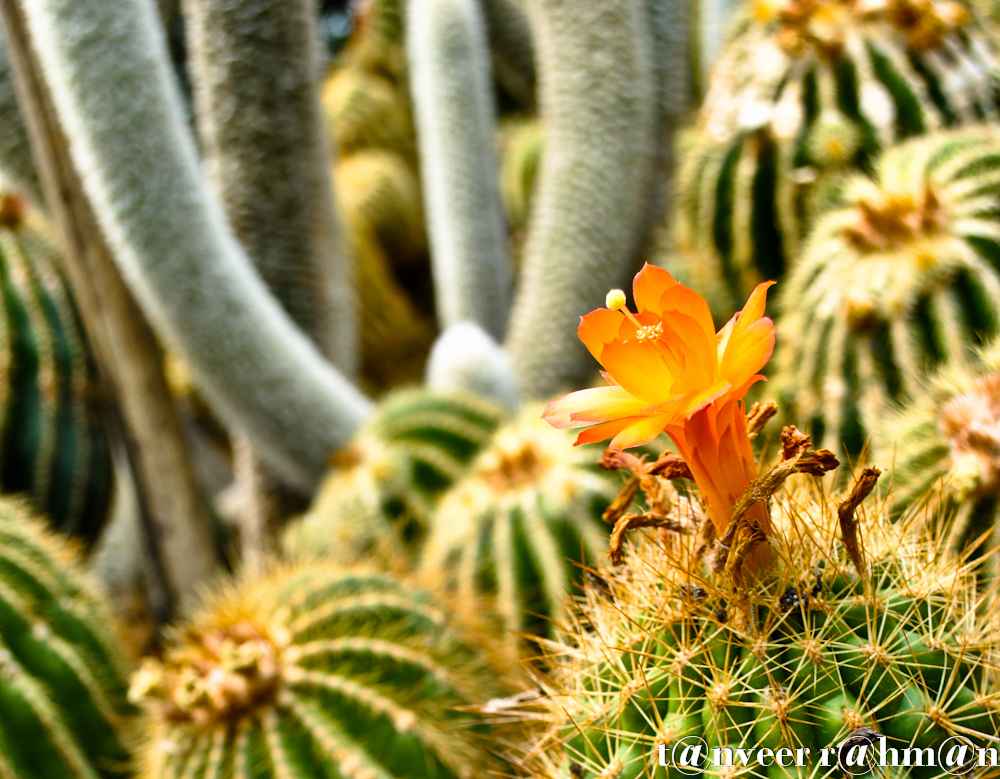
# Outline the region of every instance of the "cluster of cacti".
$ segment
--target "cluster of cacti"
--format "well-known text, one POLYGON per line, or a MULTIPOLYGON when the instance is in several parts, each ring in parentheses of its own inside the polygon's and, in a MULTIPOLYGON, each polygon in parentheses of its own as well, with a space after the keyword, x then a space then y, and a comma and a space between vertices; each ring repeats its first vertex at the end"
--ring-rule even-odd
POLYGON ((734 35, 716 67, 699 117, 697 139, 687 151, 679 185, 676 241, 681 252, 693 250, 697 255, 698 286, 724 282, 731 296, 726 306, 740 303, 758 281, 778 278, 796 263, 803 241, 827 186, 845 171, 868 168, 880 151, 905 138, 944 127, 997 119, 1000 106, 994 76, 1000 58, 993 34, 981 25, 972 6, 950 0, 888 0, 874 4, 852 0, 784 0, 746 5, 734 35))
POLYGON ((119 648, 110 618, 70 545, 50 532, 20 504, 4 499, 0 504, 0 775, 14 779, 45 779, 59 777, 85 779, 123 779, 131 774, 130 729, 134 712, 126 698, 128 665, 119 648))
POLYGON ((331 471, 306 516, 286 532, 285 551, 292 556, 325 556, 353 560, 372 555, 405 559, 407 552, 418 548, 427 534, 435 504, 445 490, 458 480, 476 455, 489 441, 500 420, 501 409, 489 401, 459 394, 443 394, 422 390, 402 390, 388 396, 351 442, 333 455, 331 471))
POLYGON ((938 513, 931 519, 945 524, 946 544, 954 553, 961 554, 972 546, 976 557, 985 557, 985 566, 994 581, 1000 571, 1000 560, 995 552, 1000 546, 1000 469, 1000 353, 995 342, 984 351, 974 365, 947 368, 929 380, 914 399, 877 423, 873 457, 880 462, 893 464, 893 478, 887 497, 893 513, 897 517, 915 506, 930 505, 938 513))
POLYGON ((820 218, 800 259, 781 289, 782 333, 778 348, 778 389, 790 419, 803 426, 808 424, 816 440, 829 447, 859 454, 872 427, 891 404, 915 396, 924 376, 943 364, 957 366, 968 362, 974 349, 996 331, 1000 314, 1000 239, 993 224, 1000 213, 1000 174, 994 165, 1000 142, 993 129, 982 126, 931 135, 896 146, 879 158, 871 179, 861 176, 847 180, 837 196, 841 207, 820 218))
POLYGON ((584 566, 596 563, 605 554, 609 525, 601 519, 621 482, 597 467, 599 451, 592 447, 573 450, 571 438, 541 421, 538 407, 527 407, 516 421, 500 429, 474 462, 468 473, 447 492, 439 503, 421 559, 421 577, 431 585, 449 594, 449 602, 459 613, 496 615, 510 654, 516 656, 517 634, 550 635, 565 619, 564 602, 582 583, 584 566))
MULTIPOLYGON (((953 736, 977 746, 991 746, 1000 723, 1000 699, 995 689, 996 612, 988 593, 978 592, 968 567, 954 565, 929 539, 914 532, 913 523, 893 526, 882 509, 861 510, 855 518, 864 550, 857 558, 837 529, 838 503, 815 487, 800 487, 776 502, 772 511, 774 568, 740 584, 704 565, 697 535, 644 536, 625 548, 626 566, 605 573, 600 587, 591 586, 575 614, 567 641, 547 647, 555 669, 544 686, 549 695, 532 713, 549 724, 539 729, 525 764, 535 777, 634 777, 658 775, 728 775, 742 764, 735 748, 749 750, 753 775, 810 776, 837 770, 839 748, 847 738, 866 738, 875 761, 882 736, 888 748, 935 748, 953 736), (705 745, 701 763, 683 765, 683 747, 705 745), (729 770, 713 761, 712 750, 730 747, 729 770), (771 749, 770 762, 756 763, 759 748, 771 749)), ((891 775, 923 775, 927 769, 889 768, 891 775)))
POLYGON ((423 593, 381 574, 309 565, 276 570, 260 579, 223 589, 198 613, 174 632, 161 660, 148 660, 134 677, 129 696, 146 709, 145 743, 136 762, 138 779, 217 777, 240 779, 311 779, 318 776, 465 779, 489 770, 493 760, 486 750, 473 742, 472 715, 458 710, 501 687, 471 646, 464 642, 444 609, 423 593))
POLYGON ((5 493, 26 493, 57 529, 94 541, 104 524, 110 504, 113 478, 109 445, 105 430, 101 394, 77 315, 59 265, 60 258, 43 229, 18 195, 0 194, 0 286, 3 312, 0 345, 4 369, 3 409, 0 424, 0 489, 5 493))

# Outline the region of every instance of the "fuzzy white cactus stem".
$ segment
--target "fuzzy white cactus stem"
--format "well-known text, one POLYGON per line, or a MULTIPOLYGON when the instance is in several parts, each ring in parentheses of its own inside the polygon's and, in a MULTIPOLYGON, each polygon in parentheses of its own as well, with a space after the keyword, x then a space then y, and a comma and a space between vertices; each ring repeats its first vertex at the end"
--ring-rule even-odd
POLYGON ((309 0, 187 0, 183 3, 198 129, 207 171, 236 234, 268 286, 292 318, 336 366, 349 375, 355 370, 357 338, 352 264, 345 255, 335 210, 318 96, 320 68, 315 1, 309 0))
POLYGON ((185 125, 178 88, 168 64, 166 48, 153 3, 143 0, 21 0, 28 28, 69 143, 69 151, 122 272, 158 328, 187 358, 201 387, 232 428, 248 436, 257 451, 285 478, 304 487, 314 484, 323 471, 330 452, 344 444, 370 410, 370 403, 322 357, 269 293, 226 224, 222 209, 200 176, 193 138, 185 125))
POLYGON ((575 335, 580 316, 602 304, 608 289, 625 281, 645 219, 642 200, 646 196, 654 129, 654 85, 645 5, 638 0, 530 0, 528 7, 533 26, 539 74, 540 106, 546 140, 529 226, 522 271, 506 343, 523 397, 545 398, 582 381, 596 366, 575 335))
POLYGON ((0 35, 0 185, 16 189, 24 193, 37 205, 44 205, 41 187, 32 155, 28 134, 17 98, 10 62, 8 58, 6 41, 0 35))
POLYGON ((506 326, 511 280, 506 231, 499 188, 495 144, 496 124, 484 23, 476 0, 411 0, 408 16, 407 44, 420 154, 422 183, 427 214, 438 318, 443 329, 468 319, 476 322, 495 338, 502 339, 506 326))

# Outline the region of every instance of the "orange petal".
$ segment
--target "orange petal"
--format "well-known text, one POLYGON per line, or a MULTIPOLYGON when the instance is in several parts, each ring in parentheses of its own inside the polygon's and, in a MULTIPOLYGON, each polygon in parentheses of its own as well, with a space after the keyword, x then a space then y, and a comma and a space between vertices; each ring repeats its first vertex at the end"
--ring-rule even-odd
POLYGON ((579 433, 574 445, 578 445, 602 441, 613 437, 619 433, 625 428, 636 421, 637 418, 627 418, 616 420, 589 428, 579 433))
POLYGON ((721 380, 699 392, 693 394, 685 398, 682 409, 678 411, 678 416, 689 418, 692 415, 700 411, 729 393, 733 387, 729 381, 721 380))
POLYGON ((632 395, 646 401, 646 405, 664 401, 670 397, 672 386, 682 366, 677 365, 676 372, 672 372, 666 361, 669 357, 652 342, 632 339, 626 341, 616 341, 606 346, 602 354, 602 362, 607 371, 613 376, 616 383, 625 389, 632 395))
POLYGON ((720 375, 728 380, 735 386, 741 385, 750 377, 760 371, 770 358, 774 348, 776 329, 769 318, 759 319, 741 332, 734 330, 719 366, 720 375))
POLYGON ((617 449, 624 449, 643 445, 650 442, 663 432, 667 419, 659 414, 647 417, 635 418, 633 423, 622 429, 610 442, 609 447, 617 449))
POLYGON ((635 398, 619 386, 608 386, 577 391, 550 402, 543 411, 542 418, 554 427, 562 429, 584 427, 591 424, 635 415, 642 411, 645 404, 635 398))
POLYGON ((650 311, 659 314, 663 311, 658 304, 662 295, 668 289, 679 286, 677 281, 665 270, 646 263, 633 280, 633 295, 638 312, 650 311))
POLYGON ((582 317, 578 329, 578 336, 595 358, 600 361, 603 348, 617 338, 622 321, 627 321, 621 312, 604 308, 600 308, 582 317))
POLYGON ((694 291, 682 285, 678 284, 662 293, 658 302, 658 306, 663 313, 664 320, 671 318, 673 312, 681 313, 693 320, 703 334, 707 342, 711 343, 715 336, 715 326, 708 306, 705 300, 694 291))
POLYGON ((765 309, 767 289, 777 282, 769 281, 758 285, 751 294, 739 315, 733 330, 733 337, 737 336, 762 317, 765 309))

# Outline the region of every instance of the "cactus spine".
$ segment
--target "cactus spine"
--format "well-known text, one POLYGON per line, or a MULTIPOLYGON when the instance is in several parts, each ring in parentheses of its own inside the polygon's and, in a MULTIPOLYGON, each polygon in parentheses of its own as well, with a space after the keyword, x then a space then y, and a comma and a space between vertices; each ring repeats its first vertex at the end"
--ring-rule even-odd
POLYGON ((208 2, 196 0, 185 4, 197 119, 207 170, 221 199, 230 224, 269 288, 295 322, 343 372, 351 376, 355 366, 356 324, 352 266, 341 246, 341 230, 335 214, 318 97, 319 60, 313 0, 208 2))
POLYGON ((1000 312, 1000 239, 993 224, 1000 207, 1000 174, 994 165, 1000 142, 988 127, 943 132, 908 142, 888 151, 877 164, 874 181, 859 176, 845 185, 840 196, 844 208, 830 213, 816 225, 802 258, 782 290, 783 329, 778 344, 778 390, 785 399, 789 418, 811 425, 814 438, 829 447, 859 454, 869 431, 891 403, 915 396, 923 376, 939 365, 968 363, 972 350, 996 331, 1000 312))
POLYGON ((144 0, 79 2, 44 0, 23 4, 27 25, 69 143, 69 150, 125 278, 157 326, 187 359, 200 385, 229 426, 247 436, 255 448, 280 475, 297 485, 310 486, 320 477, 329 453, 345 442, 370 411, 370 404, 336 371, 324 361, 272 298, 226 225, 221 208, 200 177, 193 141, 184 123, 179 97, 153 6, 144 0))
POLYGON ((68 544, 44 529, 40 520, 29 515, 21 504, 5 499, 0 502, 0 775, 25 779, 60 777, 87 779, 125 779, 129 774, 129 752, 126 734, 133 711, 126 699, 127 664, 109 627, 110 618, 68 544))
POLYGON ((349 445, 338 451, 332 460, 333 468, 304 520, 289 528, 285 540, 286 551, 293 555, 324 556, 351 561, 377 553, 403 560, 424 541, 436 500, 461 476, 477 453, 489 441, 500 420, 500 407, 479 398, 458 394, 443 394, 421 390, 403 390, 386 397, 349 445))
POLYGON ((2 295, 3 326, 0 340, 5 376, 0 424, 0 488, 6 493, 28 493, 39 511, 45 512, 54 527, 92 542, 105 524, 112 487, 112 471, 109 447, 99 409, 96 379, 68 289, 60 271, 55 250, 38 228, 30 225, 32 217, 17 196, 4 195, 0 197, 0 291, 2 295))
MULTIPOLYGON (((701 563, 696 534, 670 534, 669 541, 646 535, 625 550, 626 566, 603 573, 604 587, 590 589, 573 622, 575 630, 564 646, 553 646, 554 677, 544 684, 549 696, 537 721, 550 720, 537 734, 527 764, 534 777, 616 777, 627 779, 660 774, 659 747, 670 757, 674 746, 702 738, 709 750, 730 747, 730 767, 741 763, 734 749, 810 749, 805 768, 753 765, 753 774, 776 777, 817 775, 827 762, 822 751, 867 728, 875 749, 882 734, 891 748, 936 748, 955 735, 978 747, 991 746, 1000 723, 1000 698, 989 680, 997 666, 990 652, 996 641, 995 602, 977 589, 967 567, 954 565, 930 540, 890 522, 885 512, 861 510, 859 520, 865 550, 860 578, 829 516, 838 506, 818 490, 799 488, 788 499, 775 500, 774 523, 777 568, 750 586, 736 586, 701 563)), ((737 768, 711 767, 703 775, 735 775, 737 768)), ((895 776, 924 776, 920 769, 888 769, 895 776)), ((666 768, 667 776, 681 776, 692 768, 666 768)))
POLYGON ((439 504, 422 558, 422 578, 447 593, 455 608, 469 615, 488 613, 496 616, 509 655, 516 657, 519 639, 515 632, 547 636, 567 618, 564 603, 582 581, 582 564, 594 564, 606 548, 608 526, 600 520, 616 488, 595 464, 598 454, 594 447, 574 449, 570 438, 541 421, 539 408, 526 409, 518 420, 498 431, 490 446, 481 453, 468 474, 449 491, 439 504))
POLYGON ((997 459, 1000 436, 1000 351, 995 343, 984 351, 975 365, 947 368, 931 379, 914 400, 879 422, 875 439, 878 444, 875 455, 882 462, 894 462, 892 486, 888 493, 893 515, 901 515, 916 505, 931 504, 938 512, 938 521, 946 523, 947 543, 953 554, 963 554, 971 545, 977 557, 986 555, 985 566, 992 581, 1000 575, 1000 560, 994 550, 1000 547, 1000 463, 997 459))
POLYGON ((443 329, 470 319, 499 341, 506 330, 511 273, 494 146, 496 130, 484 21, 476 0, 412 0, 407 33, 411 84, 421 158, 421 175, 427 212, 438 321, 443 329))
POLYGON ((816 209, 812 202, 830 180, 846 170, 865 170, 880 151, 901 140, 939 128, 997 119, 1000 109, 993 74, 1000 60, 993 38, 978 24, 967 5, 949 0, 888 0, 874 5, 850 0, 782 0, 757 4, 738 21, 732 41, 716 67, 699 119, 700 137, 684 162, 680 186, 678 240, 682 248, 694 251, 706 275, 722 275, 732 293, 732 305, 738 305, 759 281, 779 278, 800 253, 800 243, 816 209))
POLYGON ((236 779, 310 779, 317 776, 462 779, 478 775, 492 763, 488 753, 470 744, 470 715, 453 710, 496 688, 468 646, 462 643, 443 610, 422 593, 382 575, 340 570, 324 565, 280 569, 258 581, 217 593, 206 607, 175 635, 161 662, 148 661, 133 680, 131 695, 148 707, 147 742, 139 764, 138 779, 214 776, 236 779))
POLYGON ((645 9, 635 0, 586 0, 570 3, 553 0, 533 0, 528 6, 533 25, 540 78, 540 107, 546 142, 519 281, 506 342, 523 397, 544 398, 568 383, 581 382, 591 367, 586 351, 574 336, 578 318, 627 276, 643 218, 642 199, 646 194, 654 127, 654 92, 651 43, 647 38, 645 9))

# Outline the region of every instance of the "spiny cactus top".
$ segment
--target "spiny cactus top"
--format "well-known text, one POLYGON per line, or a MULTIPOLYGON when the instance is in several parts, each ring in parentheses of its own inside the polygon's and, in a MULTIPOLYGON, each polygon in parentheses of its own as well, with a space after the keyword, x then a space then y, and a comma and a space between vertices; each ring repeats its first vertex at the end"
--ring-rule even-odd
POLYGON ((0 429, 0 489, 7 493, 26 492, 57 529, 77 535, 89 542, 94 540, 104 525, 111 493, 112 473, 109 448, 100 413, 97 382, 81 328, 53 246, 18 196, 0 193, 0 288, 3 325, 0 329, 0 358, 4 385, 0 429))
POLYGON ((973 349, 996 331, 1000 315, 1000 237, 995 223, 1000 210, 1000 137, 991 129, 980 127, 934 134, 894 147, 879 160, 873 179, 859 176, 845 184, 839 197, 843 207, 826 215, 816 226, 800 262, 782 289, 784 337, 778 351, 778 388, 787 402, 790 419, 810 424, 815 438, 827 446, 859 454, 867 431, 887 408, 886 403, 915 396, 923 378, 939 365, 960 365, 968 361, 973 349))
POLYGON ((782 777, 839 775, 837 748, 851 735, 869 738, 869 755, 882 746, 896 750, 897 765, 926 766, 889 768, 888 776, 947 776, 943 768, 928 769, 928 748, 945 758, 942 744, 994 747, 1000 719, 1000 698, 991 680, 999 668, 992 653, 997 641, 995 600, 978 590, 968 568, 956 565, 931 540, 916 533, 914 523, 893 525, 884 511, 865 507, 852 519, 864 543, 863 576, 858 575, 837 524, 838 502, 802 484, 774 503, 772 523, 777 566, 751 586, 740 589, 702 564, 696 534, 672 535, 668 544, 647 536, 625 549, 626 567, 604 572, 601 588, 591 588, 575 619, 576 630, 563 646, 550 646, 550 656, 557 657, 538 720, 526 763, 533 777, 585 779, 699 775, 782 777), (660 768, 700 741, 708 749, 696 766, 660 768), (750 767, 740 770, 736 749, 750 750, 750 767), (773 750, 763 763, 756 763, 760 748, 773 750), (725 753, 712 750, 730 748, 728 769, 725 753), (921 749, 918 764, 911 748, 921 749))
POLYGON ((232 779, 304 779, 330 775, 349 779, 461 779, 478 775, 492 763, 486 753, 472 744, 469 716, 455 709, 489 697, 496 685, 485 676, 474 652, 455 635, 444 612, 423 593, 382 575, 308 565, 277 570, 259 580, 219 591, 201 612, 175 631, 162 661, 148 661, 134 678, 130 695, 147 707, 146 747, 139 763, 138 779, 225 777, 232 779))
MULTIPOLYGON (((583 316, 578 333, 592 354, 606 368, 609 386, 575 392, 548 404, 543 417, 557 428, 575 428, 598 424, 578 434, 577 444, 611 439, 610 448, 620 449, 647 444, 663 431, 670 435, 701 489, 718 532, 724 531, 733 504, 757 473, 741 402, 750 386, 764 377, 758 374, 769 359, 774 346, 775 328, 770 319, 763 316, 768 283, 757 286, 744 308, 716 334, 707 304, 697 293, 677 283, 665 270, 646 265, 634 279, 633 291, 637 313, 628 312, 623 291, 613 290, 607 297, 608 307, 583 316)), ((766 529, 767 518, 758 505, 752 508, 757 521, 766 529)))
POLYGON ((686 158, 681 186, 680 243, 696 250, 706 271, 726 277, 736 306, 758 280, 779 278, 796 256, 814 210, 811 203, 841 171, 866 168, 878 152, 897 141, 943 127, 997 119, 1000 109, 994 75, 1000 58, 992 36, 982 28, 967 3, 937 0, 763 0, 751 4, 715 71, 699 120, 700 138, 686 158))
POLYGON ((518 634, 547 635, 566 617, 563 601, 577 589, 583 573, 580 563, 593 564, 604 554, 609 528, 600 518, 616 492, 617 475, 610 478, 595 465, 599 453, 593 446, 574 450, 567 434, 553 429, 539 419, 539 407, 528 407, 515 422, 501 428, 470 468, 470 472, 444 495, 434 515, 432 529, 422 555, 422 574, 428 583, 450 593, 452 606, 472 614, 490 613, 504 632, 504 644, 510 656, 517 657, 518 634))
POLYGON ((980 355, 975 365, 946 369, 929 381, 914 400, 879 422, 875 436, 876 448, 874 456, 881 462, 894 463, 892 486, 888 494, 893 513, 898 516, 915 505, 929 503, 939 509, 940 520, 946 522, 948 546, 960 554, 968 544, 978 548, 992 577, 1000 573, 1000 558, 990 551, 1000 547, 1000 379, 1000 344, 994 343, 980 355))
POLYGON ((434 505, 445 490, 462 475, 473 458, 489 440, 500 421, 501 409, 489 401, 458 393, 437 393, 424 390, 403 390, 387 397, 352 442, 332 457, 333 469, 303 522, 291 527, 286 537, 286 549, 294 553, 335 555, 350 559, 375 552, 386 553, 419 547, 429 526, 434 505))
POLYGON ((0 501, 0 776, 9 779, 122 779, 129 775, 130 759, 127 735, 134 712, 126 699, 127 663, 111 627, 111 618, 67 542, 46 531, 41 520, 29 515, 24 506, 5 498, 0 501))

